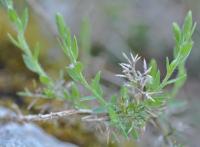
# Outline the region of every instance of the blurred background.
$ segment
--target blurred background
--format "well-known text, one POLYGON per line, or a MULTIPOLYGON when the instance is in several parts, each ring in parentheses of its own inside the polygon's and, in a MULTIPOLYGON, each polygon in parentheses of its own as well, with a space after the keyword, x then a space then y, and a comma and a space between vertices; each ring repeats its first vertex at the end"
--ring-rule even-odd
MULTIPOLYGON (((26 0, 14 0, 15 5, 19 13, 25 7, 29 7, 30 13, 30 19, 26 35, 31 47, 39 41, 42 47, 40 59, 43 66, 52 77, 58 77, 58 69, 64 69, 68 62, 67 58, 63 55, 57 41, 57 32, 55 22, 55 15, 58 11, 63 15, 73 34, 77 35, 80 51, 80 60, 85 63, 86 69, 85 73, 89 77, 93 77, 97 70, 102 70, 102 82, 108 92, 122 83, 114 74, 121 72, 118 63, 124 61, 122 52, 128 53, 132 52, 140 55, 149 61, 152 57, 156 59, 163 75, 165 74, 165 56, 172 58, 174 43, 172 33, 172 23, 175 21, 182 25, 185 16, 189 9, 193 11, 193 18, 197 23, 197 27, 193 36, 194 46, 186 65, 188 76, 187 82, 176 98, 187 103, 184 108, 175 113, 170 120, 178 131, 180 140, 187 144, 187 146, 195 147, 200 144, 200 109, 199 105, 200 101, 199 94, 200 96, 200 51, 199 47, 200 43, 200 0, 103 0, 26 0)), ((13 108, 18 107, 27 113, 27 103, 30 103, 30 98, 25 99, 15 94, 19 91, 23 91, 24 87, 31 87, 33 79, 37 80, 37 76, 26 69, 22 60, 20 50, 12 45, 7 36, 8 32, 15 35, 15 31, 9 21, 5 11, 1 6, 0 11, 0 101, 1 105, 13 108), (12 105, 14 101, 16 106, 12 105)), ((105 141, 103 141, 95 134, 90 130, 80 127, 80 124, 72 125, 67 125, 62 122, 59 125, 39 124, 45 131, 53 135, 60 140, 69 142, 83 146, 100 146, 105 145, 105 141), (65 132, 62 128, 66 128, 65 132)), ((159 138, 153 140, 149 137, 144 137, 145 141, 140 144, 143 146, 159 146, 159 138)), ((37 112, 39 108, 34 108, 33 112, 37 112)))

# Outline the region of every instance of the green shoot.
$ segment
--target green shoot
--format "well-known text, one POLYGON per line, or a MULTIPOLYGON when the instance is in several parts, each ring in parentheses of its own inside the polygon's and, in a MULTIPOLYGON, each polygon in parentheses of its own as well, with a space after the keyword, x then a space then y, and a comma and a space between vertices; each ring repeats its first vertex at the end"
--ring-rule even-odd
MULTIPOLYGON (((24 62, 29 70, 38 74, 40 81, 44 86, 44 89, 41 95, 47 98, 59 98, 66 99, 73 103, 73 107, 80 110, 86 107, 90 110, 86 112, 92 112, 92 115, 86 117, 90 117, 94 116, 98 117, 103 115, 106 121, 104 123, 109 125, 112 131, 112 136, 118 136, 115 134, 122 134, 124 137, 138 139, 143 132, 148 123, 154 121, 157 125, 160 115, 164 113, 163 109, 176 94, 186 80, 187 75, 185 67, 186 60, 190 53, 193 45, 192 37, 196 24, 193 24, 192 15, 191 11, 189 11, 185 19, 182 30, 177 23, 173 23, 173 32, 175 43, 173 60, 171 61, 166 57, 166 74, 163 80, 161 78, 161 74, 156 62, 153 58, 149 65, 143 59, 143 67, 144 71, 142 72, 136 69, 136 65, 140 58, 139 56, 130 54, 130 57, 125 54, 122 55, 127 59, 127 63, 121 63, 122 70, 122 74, 117 76, 125 78, 126 82, 121 87, 120 92, 108 98, 105 98, 105 93, 102 88, 100 82, 101 72, 98 72, 91 81, 87 81, 84 75, 84 68, 83 63, 79 61, 79 50, 76 37, 71 35, 70 30, 67 26, 61 14, 57 13, 56 20, 59 36, 59 42, 63 52, 71 63, 66 68, 66 72, 71 77, 72 82, 68 89, 64 89, 64 84, 56 85, 44 70, 39 62, 39 49, 38 44, 32 52, 29 46, 24 35, 28 21, 28 11, 26 8, 20 18, 13 7, 12 0, 3 1, 6 6, 10 20, 14 25, 17 31, 17 35, 16 39, 10 35, 9 36, 10 40, 19 48, 22 50, 24 62), (89 91, 91 95, 87 96, 83 96, 80 92, 78 86, 80 85, 84 86, 84 88, 89 91), (87 106, 87 101, 94 101, 98 102, 98 107, 87 106), (169 85, 173 85, 173 91, 165 91, 165 87, 169 85), (178 72, 175 79, 171 79, 172 76, 177 69, 178 72)), ((26 89, 25 95, 31 96, 31 92, 26 89)), ((82 41, 83 46, 87 47, 89 46, 82 41)))
POLYGON ((40 79, 41 83, 46 84, 52 84, 51 78, 48 76, 42 67, 39 62, 39 51, 40 49, 38 43, 35 47, 33 51, 30 48, 26 40, 25 35, 25 31, 28 24, 28 9, 24 9, 23 13, 21 17, 19 17, 16 11, 13 7, 13 3, 12 0, 5 0, 1 2, 7 6, 7 8, 9 17, 13 24, 14 24, 17 31, 17 35, 16 39, 12 36, 9 33, 8 36, 14 45, 15 45, 22 50, 23 54, 23 59, 25 64, 29 70, 38 74, 40 79))

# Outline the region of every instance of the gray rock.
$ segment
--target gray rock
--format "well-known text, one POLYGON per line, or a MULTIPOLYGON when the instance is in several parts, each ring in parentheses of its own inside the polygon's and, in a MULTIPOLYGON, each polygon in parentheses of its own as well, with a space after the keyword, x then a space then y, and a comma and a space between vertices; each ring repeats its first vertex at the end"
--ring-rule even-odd
POLYGON ((0 118, 4 118, 9 115, 12 116, 16 115, 14 112, 9 109, 8 109, 4 107, 1 107, 0 105, 0 118))
MULTIPOLYGON (((10 122, 11 123, 1 124, 0 125, 0 147, 77 147, 77 146, 70 143, 68 143, 62 142, 53 137, 46 133, 40 128, 36 125, 31 123, 21 124, 10 122)), ((2 116, 13 114, 13 112, 8 109, 1 107, 0 108, 0 117, 4 117, 2 116)))

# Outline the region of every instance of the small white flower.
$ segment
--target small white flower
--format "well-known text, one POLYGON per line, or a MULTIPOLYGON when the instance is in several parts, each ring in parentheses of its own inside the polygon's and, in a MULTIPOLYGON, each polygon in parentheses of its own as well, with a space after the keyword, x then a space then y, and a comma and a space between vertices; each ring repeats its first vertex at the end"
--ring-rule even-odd
POLYGON ((125 84, 124 85, 129 88, 130 93, 134 94, 135 96, 139 94, 139 95, 143 95, 143 99, 145 98, 154 101, 152 97, 153 92, 146 92, 145 90, 145 86, 150 83, 151 83, 152 79, 152 76, 149 74, 151 70, 151 67, 148 68, 147 63, 145 59, 143 59, 143 72, 140 71, 136 69, 136 65, 138 61, 142 58, 137 55, 134 57, 132 53, 130 53, 130 59, 124 52, 123 54, 124 57, 127 61, 127 63, 122 63, 118 64, 122 67, 122 74, 117 74, 116 76, 123 78, 124 78, 127 80, 125 84))

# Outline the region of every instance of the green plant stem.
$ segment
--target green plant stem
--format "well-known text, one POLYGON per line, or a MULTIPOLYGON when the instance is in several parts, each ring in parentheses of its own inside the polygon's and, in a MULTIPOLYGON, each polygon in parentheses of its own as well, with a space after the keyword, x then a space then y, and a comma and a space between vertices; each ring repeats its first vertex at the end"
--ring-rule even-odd
POLYGON ((81 76, 81 84, 90 91, 91 91, 92 94, 96 97, 98 101, 101 105, 105 106, 107 103, 104 99, 104 98, 99 95, 88 83, 84 77, 82 73, 81 72, 80 78, 81 76))

